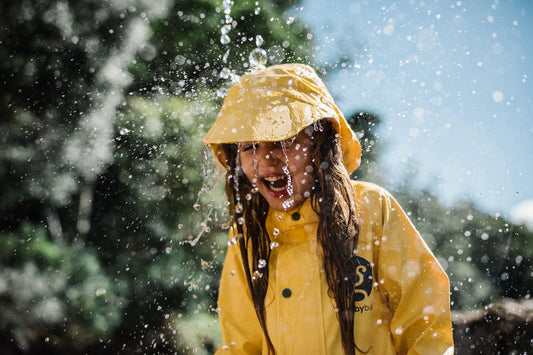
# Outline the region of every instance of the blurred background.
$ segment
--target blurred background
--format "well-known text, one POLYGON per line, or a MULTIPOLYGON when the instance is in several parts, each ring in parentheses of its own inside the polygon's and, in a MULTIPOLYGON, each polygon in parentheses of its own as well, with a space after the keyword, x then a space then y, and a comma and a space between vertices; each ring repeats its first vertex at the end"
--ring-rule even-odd
POLYGON ((353 177, 386 186, 403 206, 450 276, 458 353, 525 353, 532 350, 531 335, 533 272, 532 180, 533 174, 533 126, 531 99, 532 3, 528 1, 398 1, 305 1, 139 0, 25 0, 0 4, 0 132, 0 354, 90 354, 94 353, 211 354, 221 342, 216 313, 218 279, 227 243, 227 218, 222 173, 200 141, 215 117, 227 88, 254 64, 296 62, 311 64, 321 74, 364 146, 363 164, 353 177))

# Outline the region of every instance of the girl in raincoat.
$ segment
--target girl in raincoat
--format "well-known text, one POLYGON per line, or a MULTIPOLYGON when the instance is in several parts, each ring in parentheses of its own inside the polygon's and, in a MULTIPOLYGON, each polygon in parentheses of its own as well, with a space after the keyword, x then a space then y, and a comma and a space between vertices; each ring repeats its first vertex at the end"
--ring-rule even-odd
POLYGON ((229 201, 231 218, 230 239, 221 277, 218 303, 223 342, 217 353, 240 354, 454 354, 449 303, 449 282, 445 273, 402 209, 388 192, 374 184, 350 180, 349 176, 360 164, 361 147, 355 135, 319 77, 309 66, 298 64, 283 64, 245 74, 230 90, 216 120, 204 139, 226 171, 226 193, 229 201))

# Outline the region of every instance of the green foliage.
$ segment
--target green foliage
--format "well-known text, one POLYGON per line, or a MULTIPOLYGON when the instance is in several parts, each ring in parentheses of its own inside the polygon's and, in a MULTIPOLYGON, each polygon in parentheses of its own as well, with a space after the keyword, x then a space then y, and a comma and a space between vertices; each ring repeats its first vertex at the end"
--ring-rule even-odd
POLYGON ((48 233, 45 227, 26 222, 15 232, 0 235, 0 263, 4 266, 0 272, 0 292, 5 312, 0 313, 0 323, 14 334, 14 339, 20 348, 27 348, 31 342, 41 341, 46 336, 65 336, 80 329, 88 329, 85 337, 77 342, 77 346, 88 345, 83 342, 94 342, 114 328, 122 322, 122 310, 125 305, 125 290, 104 273, 94 248, 88 248, 79 241, 67 246, 48 240, 48 233), (49 332, 43 333, 46 328, 54 330, 49 332))
POLYGON ((170 6, 167 16, 152 22, 153 35, 146 46, 150 55, 141 53, 130 68, 135 75, 135 80, 131 90, 143 94, 156 92, 160 87, 173 94, 191 90, 198 86, 218 87, 228 85, 219 75, 224 66, 242 75, 249 66, 249 54, 256 46, 255 37, 260 34, 264 40, 262 47, 267 51, 270 65, 285 62, 311 62, 311 43, 308 39, 309 31, 303 23, 297 21, 287 25, 287 15, 283 12, 289 7, 289 2, 264 0, 259 2, 254 0, 234 1, 230 13, 232 19, 231 28, 228 35, 232 41, 226 45, 221 43, 221 27, 226 23, 222 0, 184 0, 175 2, 170 6), (228 50, 229 54, 225 64, 223 57, 228 50), (257 14, 256 8, 261 9, 257 14))
POLYGON ((242 74, 247 68, 248 55, 255 46, 254 36, 261 34, 272 63, 284 61, 308 61, 311 47, 305 26, 297 21, 287 26, 284 11, 290 3, 261 1, 259 14, 255 14, 255 1, 234 2, 230 46, 220 44, 220 29, 225 20, 222 1, 89 1, 66 2, 46 0, 3 3, 0 15, 4 30, 0 34, 0 77, 4 89, 0 95, 1 130, 0 147, 0 299, 3 311, 0 315, 0 353, 163 353, 211 351, 218 345, 220 336, 214 313, 219 272, 227 239, 223 226, 227 219, 221 171, 211 158, 206 159, 201 139, 214 119, 221 99, 216 90, 229 84, 218 75, 223 66, 242 74), (228 61, 221 60, 229 48, 228 61))
POLYGON ((349 122, 356 135, 360 142, 362 151, 361 163, 358 169, 353 173, 352 178, 367 181, 371 181, 379 185, 382 185, 382 180, 378 163, 378 157, 380 153, 380 148, 377 130, 381 121, 377 115, 366 112, 357 112, 350 117, 349 122))
POLYGON ((503 297, 520 298, 530 298, 533 284, 533 254, 529 246, 533 241, 533 233, 522 226, 515 226, 498 215, 492 216, 482 211, 473 204, 466 202, 459 202, 449 208, 443 206, 433 194, 426 190, 416 191, 407 183, 396 193, 403 208, 408 214, 450 277, 452 296, 452 306, 457 309, 472 309, 486 305, 503 297))

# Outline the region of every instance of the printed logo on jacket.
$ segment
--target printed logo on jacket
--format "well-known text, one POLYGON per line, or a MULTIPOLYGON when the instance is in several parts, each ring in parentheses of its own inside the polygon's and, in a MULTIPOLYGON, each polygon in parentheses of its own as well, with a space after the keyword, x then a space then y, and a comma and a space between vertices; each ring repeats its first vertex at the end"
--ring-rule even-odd
MULTIPOLYGON (((372 267, 369 261, 359 256, 355 256, 355 257, 351 259, 351 266, 355 272, 354 294, 356 303, 362 301, 369 297, 371 293, 373 284, 373 280, 372 267)), ((363 313, 372 310, 372 304, 363 303, 363 304, 356 306, 356 313, 363 313)))

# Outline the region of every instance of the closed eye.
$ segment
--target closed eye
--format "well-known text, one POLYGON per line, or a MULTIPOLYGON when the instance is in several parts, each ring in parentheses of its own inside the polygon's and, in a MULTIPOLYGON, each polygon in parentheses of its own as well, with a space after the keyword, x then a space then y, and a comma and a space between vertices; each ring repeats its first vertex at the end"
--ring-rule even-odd
POLYGON ((255 142, 251 143, 243 143, 241 150, 244 151, 242 152, 248 151, 252 149, 256 149, 257 147, 257 143, 255 142))

